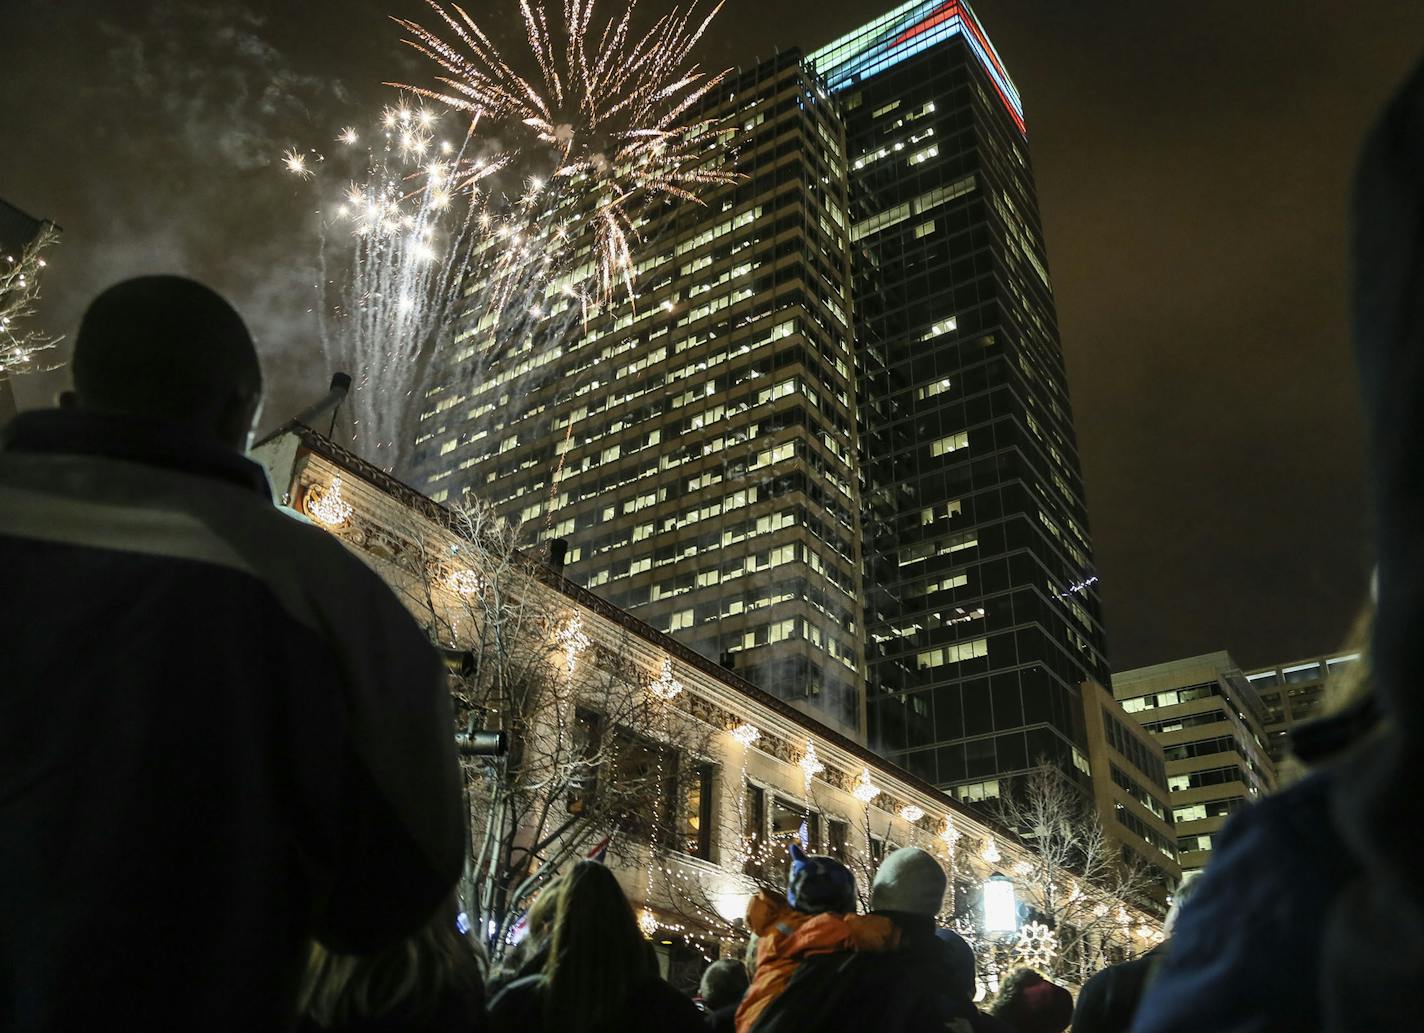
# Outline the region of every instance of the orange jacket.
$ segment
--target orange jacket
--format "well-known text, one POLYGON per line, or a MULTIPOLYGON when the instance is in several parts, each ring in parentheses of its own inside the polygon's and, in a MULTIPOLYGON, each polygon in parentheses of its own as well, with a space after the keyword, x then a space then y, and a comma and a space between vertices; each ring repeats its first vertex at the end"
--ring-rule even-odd
POLYGON ((757 947, 757 967, 749 988, 735 1015, 736 1033, 749 1033, 764 1010, 785 988, 802 959, 815 955, 849 950, 884 951, 898 947, 899 931, 891 921, 883 916, 827 913, 811 915, 796 911, 783 898, 761 889, 749 902, 746 918, 747 927, 760 938, 757 947))

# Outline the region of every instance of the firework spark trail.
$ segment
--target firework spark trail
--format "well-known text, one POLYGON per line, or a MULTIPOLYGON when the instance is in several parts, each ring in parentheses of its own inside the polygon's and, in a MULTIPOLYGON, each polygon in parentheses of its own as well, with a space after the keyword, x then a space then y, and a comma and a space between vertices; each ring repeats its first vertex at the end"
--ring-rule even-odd
MULTIPOLYGON (((327 162, 322 154, 289 150, 282 158, 288 172, 305 180, 335 164, 354 172, 339 200, 322 207, 320 256, 323 274, 319 311, 322 349, 332 366, 351 370, 359 384, 350 401, 357 443, 370 460, 390 470, 399 463, 408 444, 415 392, 439 333, 446 328, 458 298, 460 279, 479 234, 476 219, 483 198, 473 186, 475 160, 467 156, 469 133, 459 146, 437 138, 434 113, 405 104, 385 110, 369 149, 358 150, 360 135, 354 127, 344 128, 336 140, 347 148, 344 161, 327 162), (447 184, 455 169, 464 169, 470 181, 456 203, 447 184), (328 265, 338 270, 332 279, 324 275, 328 265), (349 233, 329 233, 332 227, 348 229, 349 233)), ((502 168, 503 157, 484 160, 485 175, 502 168)))
MULTIPOLYGON (((464 9, 426 0, 448 29, 455 44, 412 20, 394 19, 409 35, 404 41, 436 64, 442 89, 399 87, 488 121, 527 160, 549 159, 552 168, 547 179, 530 179, 530 188, 506 215, 525 242, 534 242, 546 259, 541 262, 594 305, 609 306, 617 290, 634 299, 633 260, 640 221, 654 203, 676 199, 697 201, 694 187, 731 182, 737 177, 708 156, 709 121, 687 116, 728 74, 705 75, 689 56, 721 6, 720 2, 699 22, 693 21, 694 6, 664 15, 641 37, 631 31, 636 0, 597 31, 593 29, 594 0, 563 0, 561 21, 553 26, 544 8, 519 0, 527 41, 540 75, 531 80, 519 75, 464 9), (591 236, 591 261, 577 261, 578 244, 591 236)), ((532 266, 516 245, 493 275, 521 284, 532 266)), ((494 291, 494 306, 506 307, 517 288, 494 291)))

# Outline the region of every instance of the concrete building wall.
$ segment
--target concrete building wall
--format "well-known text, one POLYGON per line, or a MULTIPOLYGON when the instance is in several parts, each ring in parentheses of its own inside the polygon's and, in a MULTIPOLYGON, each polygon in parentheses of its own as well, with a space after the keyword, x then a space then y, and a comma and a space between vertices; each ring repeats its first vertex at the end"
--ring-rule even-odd
POLYGON ((1267 746, 1275 763, 1279 764, 1290 755, 1289 733, 1296 725, 1324 716, 1335 688, 1358 674, 1359 652, 1346 652, 1297 660, 1251 671, 1246 676, 1259 695, 1264 709, 1267 746))
POLYGON ((1228 653, 1220 652, 1146 667, 1113 675, 1113 694, 1126 712, 1156 737, 1163 750, 1181 869, 1186 873, 1205 866, 1215 844, 1215 837, 1232 813, 1276 787, 1276 771, 1266 745, 1263 708, 1254 688, 1228 653))
POLYGON ((1180 879, 1181 873, 1162 748, 1153 736, 1145 732, 1122 708, 1107 689, 1091 681, 1082 687, 1084 720, 1095 807, 1106 831, 1153 869, 1162 902, 1180 879))

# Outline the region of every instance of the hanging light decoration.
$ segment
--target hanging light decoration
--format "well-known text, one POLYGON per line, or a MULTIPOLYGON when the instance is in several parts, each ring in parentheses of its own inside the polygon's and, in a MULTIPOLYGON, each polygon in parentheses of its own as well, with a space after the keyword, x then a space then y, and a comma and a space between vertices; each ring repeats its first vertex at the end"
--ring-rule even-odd
POLYGON ((343 526, 348 522, 355 508, 343 499, 341 489, 342 482, 340 475, 334 475, 329 489, 320 491, 318 498, 307 507, 308 514, 319 523, 332 528, 343 526))
POLYGON ((446 583, 451 590, 466 598, 483 593, 485 589, 485 582, 476 572, 466 569, 458 569, 451 572, 446 579, 446 583))
POLYGON ((945 824, 938 837, 953 851, 961 834, 955 827, 952 818, 946 817, 945 824))
POLYGON ((856 799, 868 806, 882 791, 872 783, 868 768, 863 768, 862 773, 852 792, 856 799))
POLYGON ((818 758, 815 749, 814 742, 808 737, 806 751, 798 764, 803 771, 805 790, 809 792, 813 777, 825 771, 825 766, 818 758))
POLYGON ((899 814, 902 819, 908 822, 913 823, 918 821, 925 816, 924 810, 911 802, 900 809, 899 814))
POLYGON ((754 724, 743 722, 734 728, 730 733, 733 739, 746 749, 760 738, 761 732, 754 724))
POLYGON ((564 651, 567 673, 572 674, 579 656, 590 644, 591 639, 584 633, 581 615, 575 612, 561 627, 555 638, 564 651))
POLYGON ((1016 959, 1030 967, 1046 969, 1051 966, 1058 953, 1058 946, 1055 933, 1047 926, 1035 921, 1025 924, 1019 931, 1019 938, 1014 951, 1016 959))
POLYGON ((649 909, 644 908, 640 914, 638 921, 639 927, 645 937, 651 938, 657 931, 659 927, 659 923, 655 915, 649 909))
POLYGON ((991 834, 987 839, 986 843, 981 852, 982 859, 992 864, 997 863, 1003 858, 998 848, 994 838, 991 834))
POLYGON ((664 657, 659 675, 649 686, 649 690, 661 700, 670 701, 682 692, 683 688, 682 683, 673 677, 671 660, 664 657))

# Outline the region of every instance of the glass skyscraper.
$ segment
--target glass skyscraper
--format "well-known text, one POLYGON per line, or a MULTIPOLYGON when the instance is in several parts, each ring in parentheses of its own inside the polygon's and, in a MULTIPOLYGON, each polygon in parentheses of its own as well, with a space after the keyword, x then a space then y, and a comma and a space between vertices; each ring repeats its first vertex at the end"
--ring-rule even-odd
POLYGON ((711 102, 744 179, 649 216, 636 262, 639 303, 604 314, 554 349, 499 345, 490 324, 466 317, 425 388, 415 480, 439 502, 468 489, 569 544, 567 575, 842 731, 863 737, 895 762, 970 801, 997 796, 1001 781, 1045 758, 1084 780, 1090 770, 1080 685, 1110 684, 1071 412, 1019 95, 987 36, 962 2, 911 2, 809 56, 790 51, 732 78, 711 102))
MULTIPOLYGON (((568 546, 566 576, 846 734, 864 740, 864 663, 855 397, 844 129, 831 100, 804 69, 800 53, 788 52, 726 81, 701 116, 717 119, 739 181, 706 189, 699 199, 647 214, 635 260, 638 297, 541 346, 538 333, 496 342, 500 330, 476 307, 459 321, 425 388, 414 472, 416 483, 438 501, 455 500, 466 489, 568 546)), ((558 310, 560 284, 552 283, 537 305, 542 313, 558 310)))
POLYGON ((1080 779, 1088 775, 1079 687, 1087 680, 1110 685, 1081 475, 1019 93, 983 29, 963 2, 908 3, 809 56, 809 63, 838 98, 846 120, 855 273, 868 669, 869 742, 906 768, 970 801, 997 796, 1001 780, 1046 758, 1080 779))

